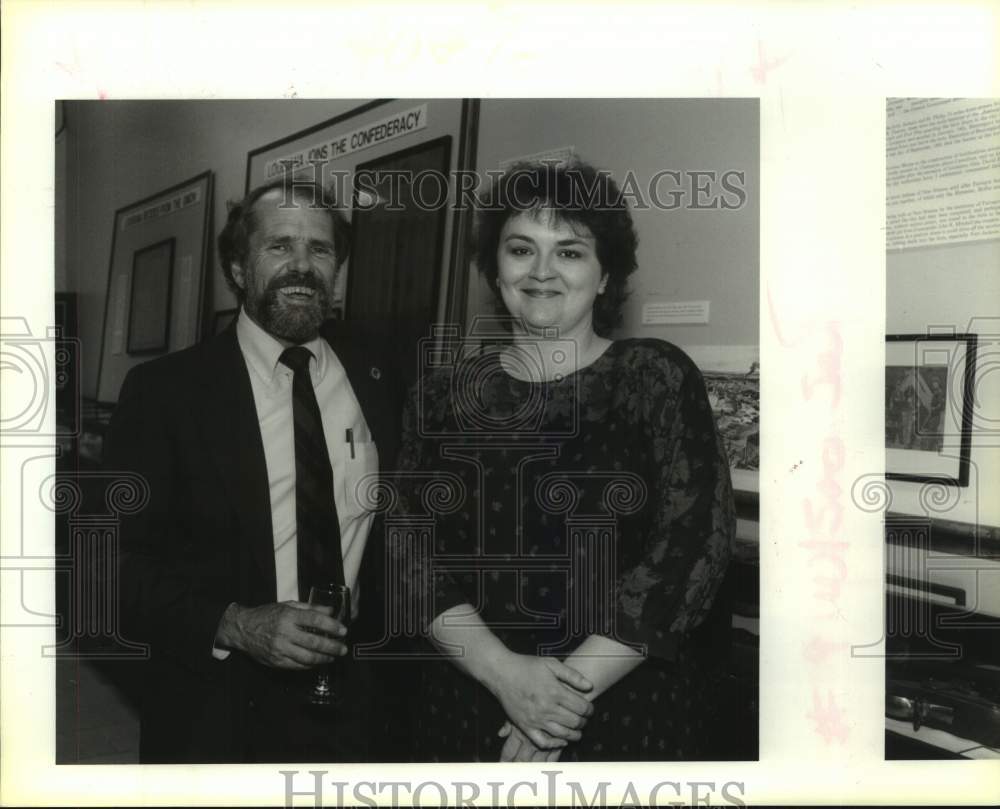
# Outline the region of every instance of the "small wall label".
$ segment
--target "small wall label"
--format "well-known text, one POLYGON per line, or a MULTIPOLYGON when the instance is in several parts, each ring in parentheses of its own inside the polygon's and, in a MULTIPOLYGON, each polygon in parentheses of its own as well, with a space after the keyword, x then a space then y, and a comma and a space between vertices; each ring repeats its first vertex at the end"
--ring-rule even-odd
POLYGON ((643 325, 666 325, 705 324, 709 323, 709 301, 692 301, 688 302, 663 302, 647 303, 643 305, 642 318, 643 325))

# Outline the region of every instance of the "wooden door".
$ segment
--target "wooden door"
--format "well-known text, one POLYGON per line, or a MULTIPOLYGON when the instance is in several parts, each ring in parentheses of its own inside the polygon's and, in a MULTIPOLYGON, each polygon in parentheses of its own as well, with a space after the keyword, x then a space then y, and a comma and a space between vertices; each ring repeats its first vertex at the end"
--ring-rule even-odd
POLYGON ((378 324, 399 347, 404 380, 409 385, 420 374, 416 342, 430 333, 438 308, 446 217, 450 208, 448 178, 452 137, 445 136, 358 166, 355 175, 355 195, 353 217, 354 240, 346 293, 346 318, 378 324))

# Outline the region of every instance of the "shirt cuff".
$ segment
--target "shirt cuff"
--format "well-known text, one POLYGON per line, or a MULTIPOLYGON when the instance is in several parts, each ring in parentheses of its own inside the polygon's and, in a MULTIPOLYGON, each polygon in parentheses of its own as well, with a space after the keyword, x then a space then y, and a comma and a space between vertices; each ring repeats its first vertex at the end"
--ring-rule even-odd
MULTIPOLYGON (((213 658, 220 661, 225 660, 231 655, 231 651, 227 649, 217 646, 213 641, 213 645, 211 653, 213 658)), ((237 602, 232 602, 227 606, 227 610, 237 602)))

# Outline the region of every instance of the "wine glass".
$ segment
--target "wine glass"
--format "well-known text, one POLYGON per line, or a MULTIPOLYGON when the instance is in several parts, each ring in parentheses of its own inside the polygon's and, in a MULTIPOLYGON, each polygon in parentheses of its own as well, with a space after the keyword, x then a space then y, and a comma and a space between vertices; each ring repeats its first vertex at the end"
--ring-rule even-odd
MULTIPOLYGON (((349 586, 341 584, 328 583, 310 587, 308 605, 330 615, 345 626, 349 625, 351 612, 351 595, 349 586)), ((309 704, 327 707, 335 705, 340 699, 333 686, 334 673, 333 664, 326 664, 318 673, 309 692, 307 700, 309 704)))

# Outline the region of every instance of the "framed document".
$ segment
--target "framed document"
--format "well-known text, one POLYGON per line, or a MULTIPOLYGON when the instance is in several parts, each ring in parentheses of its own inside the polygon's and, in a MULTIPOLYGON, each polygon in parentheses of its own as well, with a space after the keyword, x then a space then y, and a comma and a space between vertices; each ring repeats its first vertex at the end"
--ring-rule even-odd
POLYGON ((193 346, 200 338, 204 319, 202 315, 206 266, 211 244, 208 225, 212 207, 213 175, 207 171, 201 174, 120 208, 115 213, 112 231, 96 399, 107 404, 115 403, 124 377, 133 366, 151 357, 193 346))

